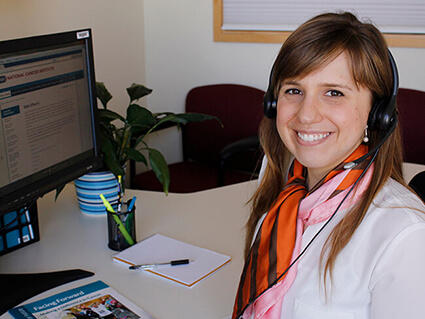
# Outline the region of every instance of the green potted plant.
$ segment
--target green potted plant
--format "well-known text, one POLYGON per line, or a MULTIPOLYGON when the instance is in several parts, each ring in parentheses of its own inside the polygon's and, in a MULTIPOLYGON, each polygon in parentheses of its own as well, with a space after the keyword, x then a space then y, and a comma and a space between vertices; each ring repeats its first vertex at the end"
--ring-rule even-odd
MULTIPOLYGON (((212 119, 219 120, 215 117, 210 115, 195 113, 182 113, 178 114, 170 112, 153 113, 146 108, 138 104, 137 101, 152 92, 152 90, 140 84, 133 84, 126 89, 130 100, 124 117, 108 108, 108 103, 113 97, 102 82, 96 82, 96 94, 103 107, 98 107, 97 118, 99 129, 98 133, 99 137, 101 153, 103 157, 103 170, 111 172, 116 177, 121 176, 125 176, 125 166, 129 159, 137 162, 141 162, 147 165, 149 163, 158 180, 162 183, 164 192, 167 194, 170 181, 168 166, 162 154, 157 150, 151 147, 145 142, 145 138, 151 133, 165 124, 170 123, 180 126, 192 122, 197 122, 212 119)), ((88 201, 94 202, 95 200, 99 201, 98 195, 91 193, 83 200, 81 198, 82 188, 87 188, 86 182, 91 178, 84 176, 77 180, 75 184, 77 188, 77 196, 79 196, 80 208, 83 212, 89 212, 90 208, 85 211, 82 206, 82 202, 91 205, 88 201), (83 187, 79 187, 78 183, 84 183, 83 187)), ((99 211, 104 212, 102 203, 98 201, 99 211)), ((104 179, 111 180, 111 176, 104 179)))
POLYGON ((124 176, 124 166, 128 160, 133 160, 148 165, 148 161, 158 180, 162 183, 164 192, 167 194, 170 180, 169 175, 168 166, 162 154, 157 150, 147 145, 144 139, 156 129, 169 122, 174 123, 179 126, 192 122, 197 122, 217 118, 209 115, 196 113, 183 113, 177 114, 170 112, 153 113, 146 108, 136 103, 139 99, 150 94, 152 90, 140 84, 133 84, 129 87, 126 90, 130 99, 126 112, 126 117, 108 109, 107 104, 111 100, 112 96, 106 88, 103 82, 96 82, 96 89, 97 96, 104 108, 98 110, 99 134, 102 155, 105 166, 110 171, 116 176, 124 176), (141 152, 141 150, 147 152, 148 158, 141 152), (122 125, 115 125, 116 121, 122 125))

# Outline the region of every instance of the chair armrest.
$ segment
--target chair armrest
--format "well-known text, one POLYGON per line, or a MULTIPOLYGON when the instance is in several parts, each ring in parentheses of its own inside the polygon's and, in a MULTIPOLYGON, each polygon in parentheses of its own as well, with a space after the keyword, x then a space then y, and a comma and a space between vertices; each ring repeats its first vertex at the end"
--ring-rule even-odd
POLYGON ((250 137, 241 139, 225 146, 219 153, 220 163, 223 161, 223 163, 234 155, 241 152, 253 150, 254 151, 258 150, 260 148, 260 144, 258 136, 252 136, 250 137))
POLYGON ((251 151, 258 151, 260 148, 260 144, 258 136, 253 136, 244 138, 227 145, 220 151, 219 156, 218 180, 218 186, 224 186, 224 174, 227 161, 235 155, 242 152, 251 151))

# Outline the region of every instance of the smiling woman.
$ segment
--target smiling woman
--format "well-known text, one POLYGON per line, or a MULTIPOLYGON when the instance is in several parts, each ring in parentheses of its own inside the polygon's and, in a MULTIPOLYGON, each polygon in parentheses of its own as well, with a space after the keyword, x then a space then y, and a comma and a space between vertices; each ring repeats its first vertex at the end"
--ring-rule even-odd
POLYGON ((380 318, 421 317, 425 311, 422 300, 425 290, 425 253, 422 248, 425 238, 425 205, 404 183, 401 170, 402 154, 397 117, 396 97, 398 88, 398 75, 395 63, 381 33, 372 24, 360 22, 352 13, 329 13, 314 17, 295 30, 284 43, 274 64, 268 90, 265 96, 265 117, 260 128, 260 139, 268 162, 258 189, 253 197, 246 244, 246 261, 242 273, 234 308, 233 318, 324 318, 380 318))

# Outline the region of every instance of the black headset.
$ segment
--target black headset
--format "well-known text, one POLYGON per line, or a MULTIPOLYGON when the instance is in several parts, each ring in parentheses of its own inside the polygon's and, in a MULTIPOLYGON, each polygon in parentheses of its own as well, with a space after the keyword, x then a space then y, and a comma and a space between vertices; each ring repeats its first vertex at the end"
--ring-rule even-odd
MULTIPOLYGON (((368 127, 372 130, 388 131, 397 122, 396 103, 396 99, 399 83, 397 66, 391 53, 388 49, 388 54, 393 76, 393 86, 391 96, 376 100, 370 112, 368 120, 368 127)), ((273 84, 274 70, 275 66, 273 66, 272 71, 270 75, 268 87, 263 99, 264 107, 264 113, 267 118, 275 118, 277 111, 277 99, 274 95, 274 82, 273 84)))
MULTIPOLYGON (((376 100, 373 105, 369 114, 368 121, 368 128, 371 130, 376 130, 382 132, 383 135, 379 142, 367 154, 352 162, 345 164, 344 168, 347 169, 351 168, 357 165, 376 151, 378 150, 395 129, 398 119, 396 107, 396 100, 399 84, 398 70, 394 59, 390 51, 388 49, 388 55, 393 77, 393 85, 391 95, 376 100)), ((265 116, 272 119, 276 117, 277 111, 277 99, 274 94, 274 85, 273 81, 275 64, 270 74, 268 87, 263 99, 264 111, 265 116)))

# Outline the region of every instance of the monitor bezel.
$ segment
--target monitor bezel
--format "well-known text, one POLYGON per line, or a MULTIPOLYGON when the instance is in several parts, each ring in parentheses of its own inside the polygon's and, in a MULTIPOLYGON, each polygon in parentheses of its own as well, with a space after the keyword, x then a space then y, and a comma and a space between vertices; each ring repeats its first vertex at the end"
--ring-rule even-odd
POLYGON ((77 42, 84 43, 86 56, 88 77, 89 95, 93 137, 93 148, 89 153, 87 157, 72 165, 59 170, 53 175, 45 177, 38 181, 31 181, 31 177, 39 173, 38 172, 29 176, 0 188, 0 214, 8 212, 27 205, 43 195, 66 184, 87 173, 102 167, 102 162, 98 140, 97 104, 94 65, 92 35, 92 30, 89 28, 50 34, 33 36, 24 38, 0 41, 0 55, 27 50, 33 50, 42 49, 46 47, 58 46, 70 44, 77 42))

